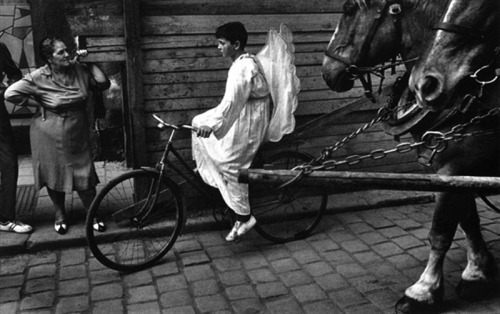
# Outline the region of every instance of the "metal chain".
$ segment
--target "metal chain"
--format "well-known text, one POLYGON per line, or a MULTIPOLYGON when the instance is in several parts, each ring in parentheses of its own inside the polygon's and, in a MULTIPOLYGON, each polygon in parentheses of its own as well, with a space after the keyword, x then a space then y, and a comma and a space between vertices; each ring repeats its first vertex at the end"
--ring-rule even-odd
MULTIPOLYGON (((424 134, 421 141, 413 143, 407 142, 400 143, 394 148, 385 150, 381 149, 376 149, 365 155, 351 155, 342 160, 324 160, 320 165, 314 166, 312 164, 300 165, 293 170, 302 170, 305 175, 317 170, 331 170, 344 165, 350 166, 358 164, 367 159, 376 160, 384 158, 389 154, 398 153, 400 154, 409 152, 416 149, 421 146, 432 151, 433 151, 432 158, 436 152, 442 152, 447 146, 447 142, 452 140, 456 142, 461 141, 467 137, 489 135, 500 132, 500 129, 485 131, 474 131, 467 133, 460 133, 466 128, 473 125, 477 125, 486 119, 494 116, 500 114, 500 108, 493 108, 483 115, 474 117, 468 122, 463 124, 459 124, 455 126, 449 131, 445 133, 437 131, 429 131, 424 134)), ((371 121, 382 120, 380 116, 371 121)), ((351 135, 346 138, 352 138, 356 137, 351 135)), ((356 135, 362 133, 355 131, 356 135)), ((340 148, 342 146, 331 146, 334 147, 340 148)), ((371 122, 366 125, 373 125, 371 122)), ((366 129, 367 128, 361 128, 357 130, 366 129)), ((322 152, 322 157, 325 155, 322 152)))
POLYGON ((386 103, 377 113, 377 117, 357 130, 333 145, 324 149, 318 158, 313 159, 307 163, 297 166, 292 170, 300 170, 299 174, 291 180, 278 187, 283 188, 299 180, 305 175, 317 170, 323 169, 323 165, 327 159, 331 159, 331 155, 337 150, 377 123, 389 120, 392 114, 396 113, 397 111, 405 109, 406 105, 401 107, 395 106, 402 93, 401 85, 405 83, 400 75, 396 80, 391 89, 391 92, 386 103))
POLYGON ((401 76, 396 79, 396 81, 391 89, 391 93, 389 96, 385 106, 379 109, 377 113, 377 117, 372 120, 363 126, 337 142, 332 146, 324 148, 319 158, 314 161, 315 163, 329 159, 330 159, 334 152, 342 147, 362 133, 376 124, 383 121, 388 121, 394 113, 395 113, 406 108, 404 106, 398 107, 394 105, 401 96, 402 92, 401 87, 405 82, 401 76))
POLYGON ((389 120, 392 114, 402 109, 406 106, 394 106, 395 102, 395 97, 400 97, 399 83, 402 81, 399 76, 391 91, 387 104, 378 111, 377 117, 357 130, 333 145, 324 149, 319 157, 310 161, 309 163, 297 166, 293 170, 301 171, 294 178, 283 184, 278 188, 283 188, 296 182, 306 175, 318 170, 331 170, 343 165, 349 166, 358 164, 366 159, 378 160, 386 157, 387 155, 395 153, 407 153, 421 146, 431 150, 431 154, 426 165, 430 166, 436 153, 444 151, 447 147, 447 142, 452 140, 456 142, 463 140, 467 137, 489 135, 499 133, 500 129, 481 131, 474 131, 467 133, 460 133, 466 128, 473 125, 477 125, 487 118, 500 114, 500 108, 496 107, 489 110, 487 114, 473 117, 469 122, 456 125, 449 131, 445 133, 437 131, 429 131, 423 134, 421 142, 410 143, 408 142, 401 143, 394 148, 385 150, 381 149, 377 149, 365 155, 351 155, 342 160, 338 161, 331 159, 332 154, 337 150, 377 123, 389 120))
POLYGON ((337 161, 331 160, 326 161, 315 169, 313 170, 331 170, 343 165, 347 165, 349 166, 356 165, 366 159, 378 160, 384 158, 389 154, 396 153, 406 153, 411 151, 415 149, 420 146, 426 143, 422 141, 414 143, 404 142, 397 145, 396 148, 388 149, 389 150, 378 149, 374 150, 368 154, 364 155, 353 155, 349 156, 342 160, 337 161))
POLYGON ((383 116, 379 113, 386 107, 380 109, 377 117, 354 132, 345 137, 341 140, 337 142, 332 146, 324 148, 320 156, 320 160, 325 160, 331 158, 332 154, 339 149, 355 138, 360 134, 364 132, 375 124, 381 121, 385 121, 389 119, 388 116, 383 116))
MULTIPOLYGON (((478 125, 484 120, 490 117, 492 117, 499 114, 500 112, 500 107, 497 107, 490 109, 487 113, 481 116, 476 116, 472 118, 469 122, 463 124, 459 124, 453 127, 449 132, 445 133, 445 136, 454 136, 459 137, 460 133, 458 133, 462 131, 465 129, 469 126, 474 125, 478 125)), ((482 131, 478 131, 476 132, 480 132, 482 131)))

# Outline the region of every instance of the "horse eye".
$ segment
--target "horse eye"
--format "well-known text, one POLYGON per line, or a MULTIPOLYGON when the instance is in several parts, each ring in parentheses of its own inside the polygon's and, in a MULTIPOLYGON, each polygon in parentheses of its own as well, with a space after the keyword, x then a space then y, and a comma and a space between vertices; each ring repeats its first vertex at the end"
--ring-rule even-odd
POLYGON ((343 6, 343 13, 346 15, 350 16, 354 14, 356 10, 357 6, 357 5, 354 1, 348 0, 350 1, 346 1, 343 6))

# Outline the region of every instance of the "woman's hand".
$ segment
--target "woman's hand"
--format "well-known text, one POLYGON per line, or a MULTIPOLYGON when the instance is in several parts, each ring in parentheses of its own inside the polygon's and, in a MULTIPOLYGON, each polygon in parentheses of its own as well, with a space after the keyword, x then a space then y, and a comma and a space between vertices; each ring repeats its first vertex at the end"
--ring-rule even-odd
POLYGON ((196 133, 198 137, 201 137, 208 138, 213 131, 210 127, 206 126, 201 126, 197 129, 196 133))

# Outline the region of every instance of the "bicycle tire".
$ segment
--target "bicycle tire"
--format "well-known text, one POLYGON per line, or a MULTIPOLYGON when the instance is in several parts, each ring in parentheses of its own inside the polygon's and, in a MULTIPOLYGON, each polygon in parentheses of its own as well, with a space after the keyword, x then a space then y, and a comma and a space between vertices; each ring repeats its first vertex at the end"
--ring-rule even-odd
POLYGON ((107 183, 97 195, 92 204, 87 215, 86 224, 86 232, 87 240, 90 250, 96 259, 104 265, 112 269, 124 272, 131 272, 145 269, 155 264, 171 249, 180 233, 184 224, 185 208, 183 196, 177 184, 165 177, 160 177, 158 171, 151 169, 137 169, 119 176, 107 183), (106 225, 106 231, 98 232, 93 229, 94 218, 100 218, 106 225), (159 185, 160 189, 157 198, 155 188, 159 185))
MULTIPOLYGON (((325 211, 328 200, 327 190, 322 188, 292 185, 282 189, 275 187, 250 185, 250 201, 252 212, 257 221, 255 229, 261 236, 271 241, 278 243, 283 243, 306 238, 318 226, 325 211)), ((278 169, 291 169, 294 167, 311 161, 313 157, 307 154, 295 151, 284 151, 271 156, 267 159, 265 168, 278 169)))

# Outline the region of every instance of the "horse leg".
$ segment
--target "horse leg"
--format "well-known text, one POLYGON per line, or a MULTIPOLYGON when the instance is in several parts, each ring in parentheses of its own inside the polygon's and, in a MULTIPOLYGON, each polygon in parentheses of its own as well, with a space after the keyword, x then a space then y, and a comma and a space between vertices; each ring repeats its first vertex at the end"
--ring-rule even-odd
POLYGON ((474 208, 465 215, 460 223, 460 225, 466 236, 467 246, 467 265, 462 274, 462 278, 456 289, 456 291, 460 298, 471 300, 475 300, 486 297, 496 290, 496 284, 495 277, 497 272, 496 265, 494 258, 488 250, 481 233, 480 226, 480 221, 475 202, 472 205, 474 208))
POLYGON ((458 224, 462 220, 461 218, 467 210, 467 205, 471 205, 469 199, 473 199, 473 195, 466 193, 443 192, 438 195, 432 225, 429 236, 431 248, 428 261, 426 266, 418 281, 414 284, 406 289, 404 297, 397 302, 395 307, 396 313, 407 313, 420 312, 421 310, 440 303, 442 301, 444 293, 443 272, 443 265, 446 253, 451 246, 458 224))

